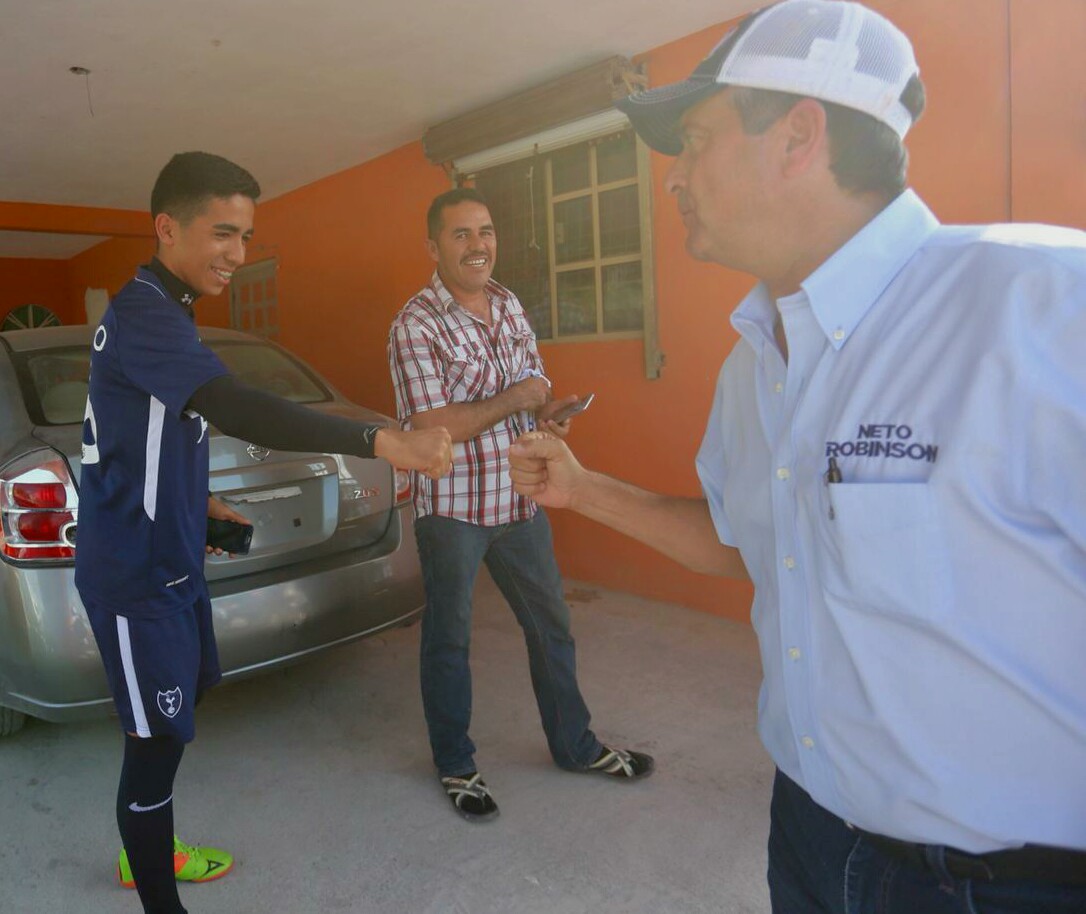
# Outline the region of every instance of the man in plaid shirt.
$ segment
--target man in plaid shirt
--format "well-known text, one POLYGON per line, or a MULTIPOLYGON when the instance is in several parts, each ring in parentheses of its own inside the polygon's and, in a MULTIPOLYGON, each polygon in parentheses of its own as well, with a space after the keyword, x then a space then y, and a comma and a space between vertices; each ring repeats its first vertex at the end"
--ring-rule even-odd
POLYGON ((472 588, 480 566, 484 561, 525 632, 532 682, 551 754, 559 767, 629 779, 651 774, 654 760, 642 753, 603 746, 589 727, 590 716, 575 679, 575 648, 547 518, 531 501, 515 493, 509 477, 508 448, 514 440, 537 424, 563 437, 569 426, 550 419, 577 397, 553 400, 531 328, 515 295, 491 279, 497 247, 495 230, 484 198, 471 188, 458 188, 436 197, 428 212, 428 250, 437 266, 428 286, 411 299, 393 321, 388 348, 400 422, 404 430, 446 426, 455 445, 452 473, 437 481, 412 473, 416 534, 427 596, 421 639, 421 688, 433 757, 442 785, 457 811, 472 822, 496 817, 498 807, 475 767, 473 743, 468 734, 471 713, 470 638, 472 588))

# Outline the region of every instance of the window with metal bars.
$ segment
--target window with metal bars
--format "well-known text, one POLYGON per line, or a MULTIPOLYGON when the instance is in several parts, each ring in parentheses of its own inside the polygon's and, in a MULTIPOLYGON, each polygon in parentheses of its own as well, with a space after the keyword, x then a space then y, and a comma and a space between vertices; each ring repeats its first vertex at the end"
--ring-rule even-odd
POLYGON ((627 130, 479 171, 471 177, 488 202, 499 239, 495 279, 512 290, 522 303, 539 341, 564 341, 606 338, 641 337, 652 319, 651 232, 647 209, 648 191, 647 156, 641 150, 632 131, 627 130))

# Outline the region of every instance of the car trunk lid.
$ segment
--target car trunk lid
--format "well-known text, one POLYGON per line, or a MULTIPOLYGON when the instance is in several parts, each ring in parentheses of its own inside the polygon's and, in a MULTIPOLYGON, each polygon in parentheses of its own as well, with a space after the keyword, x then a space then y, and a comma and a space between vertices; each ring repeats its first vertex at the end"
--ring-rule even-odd
MULTIPOLYGON (((206 570, 208 580, 232 577, 371 545, 387 533, 395 505, 395 482, 392 468, 385 460, 312 452, 305 453, 270 450, 210 429, 210 492, 254 524, 254 534, 250 553, 233 559, 210 556, 206 570)), ((78 485, 80 469, 80 428, 69 426, 36 426, 34 437, 65 455, 78 485)), ((371 411, 321 403, 310 408, 369 421, 384 421, 371 411)))

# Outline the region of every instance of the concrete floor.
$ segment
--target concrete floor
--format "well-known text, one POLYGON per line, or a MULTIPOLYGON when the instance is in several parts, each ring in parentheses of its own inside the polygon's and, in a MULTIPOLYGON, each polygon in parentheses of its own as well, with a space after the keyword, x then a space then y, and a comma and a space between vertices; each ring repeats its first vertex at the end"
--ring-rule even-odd
MULTIPOLYGON (((304 914, 341 911, 374 914, 742 914, 769 911, 764 875, 771 766, 753 731, 759 666, 751 629, 695 612, 569 582, 581 683, 601 740, 654 753, 658 771, 647 781, 626 784, 562 771, 551 765, 534 705, 519 628, 488 577, 478 587, 473 648, 477 761, 502 809, 493 824, 471 824, 454 815, 433 775, 417 689, 417 625, 339 649, 306 664, 213 691, 197 713, 198 739, 187 751, 176 786, 177 828, 183 839, 229 847, 239 860, 234 872, 220 882, 180 889, 190 914, 304 914)), ((115 886, 112 869, 118 844, 113 809, 121 743, 114 719, 62 726, 31 722, 19 735, 0 742, 0 912, 11 914, 134 912, 140 910, 135 894, 115 886)))

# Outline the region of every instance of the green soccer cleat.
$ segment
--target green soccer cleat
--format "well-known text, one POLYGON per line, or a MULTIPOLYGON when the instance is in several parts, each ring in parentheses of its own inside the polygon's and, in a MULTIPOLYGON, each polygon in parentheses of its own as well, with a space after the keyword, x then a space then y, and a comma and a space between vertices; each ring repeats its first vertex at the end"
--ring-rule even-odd
MULTIPOLYGON (((187 845, 175 836, 173 853, 175 878, 177 881, 201 883, 216 880, 226 875, 232 868, 234 863, 232 855, 220 849, 187 845)), ((119 855, 117 871, 118 880, 124 888, 135 888, 135 881, 129 863, 126 851, 122 848, 119 855)))

